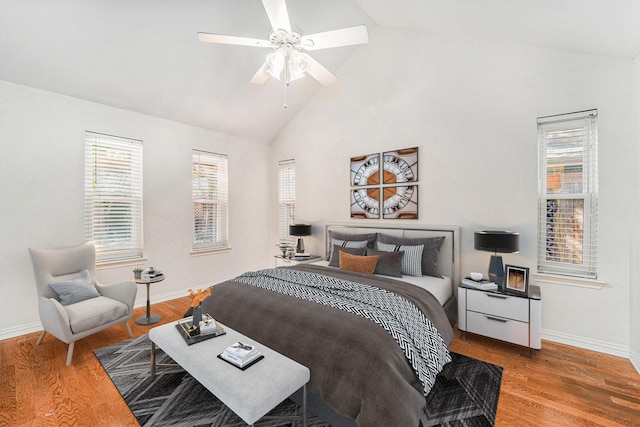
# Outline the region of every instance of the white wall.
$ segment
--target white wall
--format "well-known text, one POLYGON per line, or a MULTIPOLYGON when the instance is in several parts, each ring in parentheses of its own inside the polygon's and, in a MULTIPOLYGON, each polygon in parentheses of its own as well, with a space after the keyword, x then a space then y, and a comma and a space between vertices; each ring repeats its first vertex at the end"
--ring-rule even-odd
MULTIPOLYGON (((359 48, 338 73, 340 81, 318 94, 274 142, 273 161, 295 157, 297 177, 296 219, 319 225, 326 222, 349 222, 349 160, 351 156, 415 146, 420 148, 419 188, 420 224, 461 225, 462 274, 488 268, 489 254, 473 250, 473 231, 483 228, 511 229, 521 232, 521 252, 503 257, 506 263, 536 268, 537 147, 536 117, 594 108, 599 109, 600 163, 600 236, 599 277, 609 284, 600 291, 571 286, 543 285, 543 328, 548 338, 629 355, 630 238, 628 231, 635 220, 633 199, 628 192, 636 162, 632 123, 631 61, 488 41, 461 39, 380 27, 371 34, 371 42, 359 48)), ((308 248, 319 254, 322 249, 321 226, 317 226, 313 238, 305 239, 308 248)), ((388 222, 368 220, 380 224, 388 222)))
MULTIPOLYGON (((151 287, 152 301, 187 295, 185 289, 201 287, 230 278, 247 270, 271 266, 268 244, 268 198, 267 183, 269 146, 198 128, 0 81, 0 269, 3 273, 0 285, 0 339, 39 328, 36 292, 27 247, 59 247, 84 242, 83 214, 84 132, 88 130, 143 140, 144 173, 144 254, 147 259, 146 266, 153 266, 165 272, 166 280, 151 287), (230 230, 231 252, 202 256, 190 256, 192 232, 191 177, 191 149, 206 150, 229 155, 230 211, 230 230)), ((130 266, 98 270, 98 278, 103 284, 132 278, 130 266)), ((146 289, 140 285, 137 297, 138 306, 146 299, 146 289)))
MULTIPOLYGON (((636 368, 640 373, 640 287, 634 282, 631 286, 630 311, 630 322, 631 326, 630 337, 631 356, 630 359, 636 368)), ((633 221, 632 236, 631 277, 640 277, 640 225, 637 219, 640 206, 640 175, 636 170, 634 198, 636 205, 633 217, 637 220, 633 221)), ((633 84, 634 106, 634 115, 635 133, 634 138, 636 147, 640 146, 640 56, 636 56, 633 65, 633 84)), ((640 165, 640 150, 637 150, 635 161, 640 165)))

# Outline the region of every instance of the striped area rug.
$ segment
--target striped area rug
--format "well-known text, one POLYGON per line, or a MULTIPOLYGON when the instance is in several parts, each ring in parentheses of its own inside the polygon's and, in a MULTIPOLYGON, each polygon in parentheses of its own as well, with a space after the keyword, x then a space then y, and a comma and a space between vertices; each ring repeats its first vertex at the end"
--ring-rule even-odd
MULTIPOLYGON (((150 345, 149 338, 145 335, 99 349, 94 352, 112 381, 137 419, 141 426, 174 426, 245 427, 245 423, 179 366, 158 369, 156 377, 149 376, 150 345)), ((436 379, 436 383, 427 398, 426 419, 425 426, 493 426, 495 419, 503 368, 452 352, 452 362, 446 365, 436 379)), ((300 408, 290 400, 286 400, 270 413, 270 415, 298 415, 300 408)), ((261 427, 272 427, 285 426, 298 427, 301 423, 279 420, 266 420, 258 422, 261 427)), ((310 427, 331 427, 326 422, 310 413, 307 421, 310 427)), ((161 351, 157 349, 157 363, 172 363, 171 359, 161 351)))

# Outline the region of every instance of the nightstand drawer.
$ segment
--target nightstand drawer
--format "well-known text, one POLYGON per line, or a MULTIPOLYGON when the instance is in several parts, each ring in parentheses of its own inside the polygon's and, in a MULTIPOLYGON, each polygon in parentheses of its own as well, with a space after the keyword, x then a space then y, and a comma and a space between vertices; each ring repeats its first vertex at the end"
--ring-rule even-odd
POLYGON ((529 300, 524 298, 480 291, 471 290, 467 290, 467 310, 483 313, 509 319, 513 319, 523 322, 529 322, 529 300))
POLYGON ((505 341, 524 346, 529 346, 529 324, 514 320, 502 318, 502 317, 469 311, 467 314, 467 331, 489 337, 505 341))

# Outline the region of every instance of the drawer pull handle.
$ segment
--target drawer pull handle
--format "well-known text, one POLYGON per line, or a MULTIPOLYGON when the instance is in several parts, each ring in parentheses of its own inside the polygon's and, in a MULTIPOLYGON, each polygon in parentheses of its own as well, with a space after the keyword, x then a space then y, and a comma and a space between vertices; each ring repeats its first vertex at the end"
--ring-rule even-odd
POLYGON ((501 299, 506 299, 509 297, 502 295, 495 294, 489 293, 484 294, 487 295, 489 297, 501 299))
POLYGON ((490 316, 485 316, 487 319, 504 323, 508 322, 507 321, 506 319, 498 318, 490 316))

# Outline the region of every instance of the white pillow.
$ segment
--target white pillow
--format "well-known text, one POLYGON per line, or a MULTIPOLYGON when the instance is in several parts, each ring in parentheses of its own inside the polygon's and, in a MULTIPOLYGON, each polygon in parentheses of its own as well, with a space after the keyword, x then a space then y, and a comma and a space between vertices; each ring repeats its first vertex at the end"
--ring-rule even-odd
POLYGON ((398 245, 383 243, 378 241, 377 246, 378 250, 388 252, 404 251, 404 256, 402 257, 401 268, 401 273, 411 276, 422 276, 422 253, 424 249, 424 244, 416 245, 398 245))

